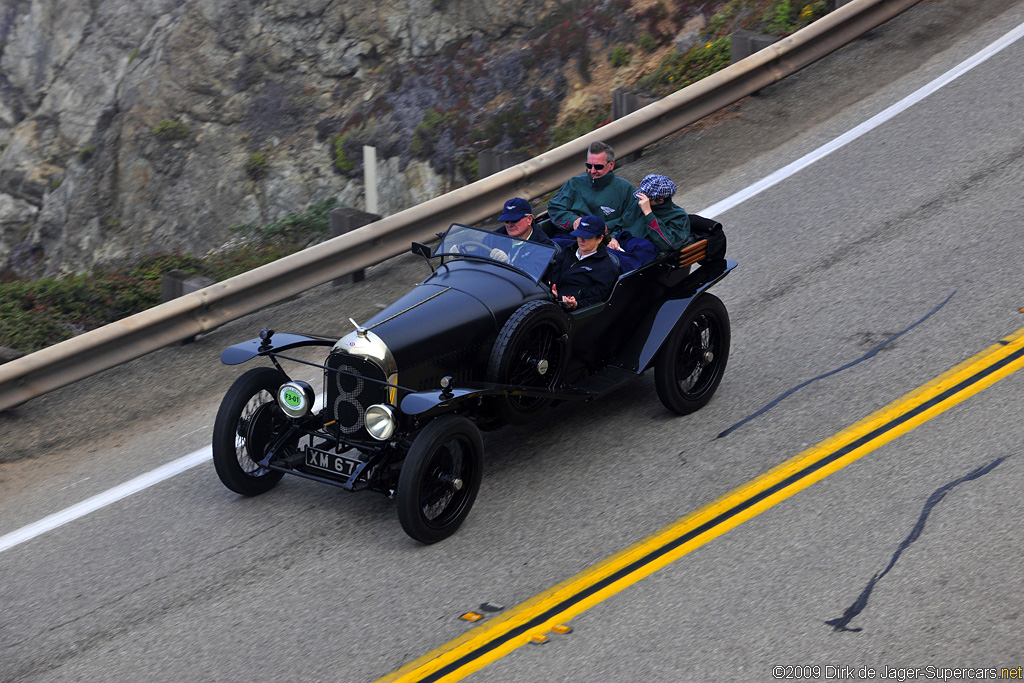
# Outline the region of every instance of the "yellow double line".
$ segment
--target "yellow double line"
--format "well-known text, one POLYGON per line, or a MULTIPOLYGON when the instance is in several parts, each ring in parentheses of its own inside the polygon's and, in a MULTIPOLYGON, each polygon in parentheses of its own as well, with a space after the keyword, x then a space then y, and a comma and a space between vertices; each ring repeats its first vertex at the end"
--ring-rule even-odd
POLYGON ((1024 328, 988 349, 868 417, 617 554, 593 566, 381 679, 379 683, 389 682, 446 683, 460 680, 529 642, 533 636, 547 632, 751 518, 1024 367, 1024 328))

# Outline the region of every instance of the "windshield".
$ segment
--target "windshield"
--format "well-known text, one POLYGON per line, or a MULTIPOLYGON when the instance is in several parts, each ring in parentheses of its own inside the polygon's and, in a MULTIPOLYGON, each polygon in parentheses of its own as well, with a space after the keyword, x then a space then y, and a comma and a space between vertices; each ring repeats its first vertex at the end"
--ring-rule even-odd
POLYGON ((433 256, 471 257, 506 264, 539 282, 556 251, 552 246, 511 237, 457 224, 453 224, 444 235, 434 252, 433 256))

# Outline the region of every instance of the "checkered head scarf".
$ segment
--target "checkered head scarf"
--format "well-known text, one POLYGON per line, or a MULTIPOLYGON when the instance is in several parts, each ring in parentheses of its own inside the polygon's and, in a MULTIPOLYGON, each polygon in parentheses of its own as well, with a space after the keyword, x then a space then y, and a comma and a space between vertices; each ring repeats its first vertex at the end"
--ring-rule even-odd
POLYGON ((640 182, 639 191, 651 199, 669 198, 675 194, 677 190, 675 183, 665 176, 657 174, 649 174, 640 182))

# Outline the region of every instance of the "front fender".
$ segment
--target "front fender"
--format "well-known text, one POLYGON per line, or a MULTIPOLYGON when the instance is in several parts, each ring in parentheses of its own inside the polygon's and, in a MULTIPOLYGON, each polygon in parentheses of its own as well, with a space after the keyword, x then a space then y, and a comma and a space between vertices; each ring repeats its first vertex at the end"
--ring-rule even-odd
POLYGON ((279 353, 288 349, 307 346, 322 346, 333 347, 337 341, 294 334, 282 333, 275 333, 268 343, 259 338, 252 339, 229 347, 221 353, 221 362, 227 365, 234 365, 243 363, 257 356, 279 353))
POLYGON ((673 294, 658 305, 642 320, 637 330, 614 363, 620 367, 641 374, 650 367, 656 355, 685 311, 698 296, 723 278, 737 265, 736 261, 727 259, 720 263, 709 266, 703 266, 686 278, 673 290, 673 294))

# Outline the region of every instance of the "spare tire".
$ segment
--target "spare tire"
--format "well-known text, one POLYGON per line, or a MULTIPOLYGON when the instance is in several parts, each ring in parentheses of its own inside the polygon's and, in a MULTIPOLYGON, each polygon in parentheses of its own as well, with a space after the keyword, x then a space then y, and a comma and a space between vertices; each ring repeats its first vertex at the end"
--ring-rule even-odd
MULTIPOLYGON (((549 301, 535 300, 521 305, 504 324, 491 350, 487 372, 488 382, 544 389, 554 389, 559 386, 569 358, 569 321, 558 305, 549 301)), ((515 424, 529 421, 550 405, 552 398, 508 394, 495 398, 492 405, 497 415, 506 422, 515 424)))

